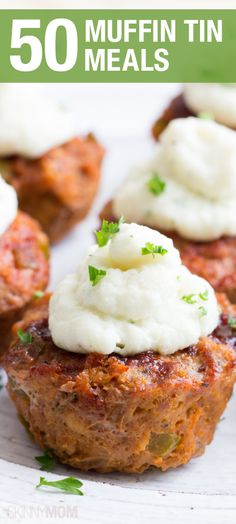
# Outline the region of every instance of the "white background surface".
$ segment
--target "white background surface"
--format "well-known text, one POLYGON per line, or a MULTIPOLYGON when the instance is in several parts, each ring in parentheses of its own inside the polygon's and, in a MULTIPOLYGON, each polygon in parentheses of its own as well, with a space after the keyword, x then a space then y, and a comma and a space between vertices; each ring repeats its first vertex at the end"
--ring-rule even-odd
MULTIPOLYGON (((42 524, 46 523, 75 522, 93 524, 144 524, 148 523, 179 524, 236 524, 236 476, 235 472, 236 406, 235 397, 231 402, 227 413, 219 424, 214 442, 208 447, 204 456, 193 461, 185 467, 165 473, 152 471, 141 476, 134 476, 85 474, 58 466, 54 473, 42 473, 49 480, 59 479, 59 475, 74 474, 84 481, 85 497, 78 497, 57 492, 40 491, 35 489, 40 473, 34 459, 39 451, 17 419, 14 408, 4 390, 0 393, 0 524, 15 522, 22 524, 38 522, 42 524)), ((162 106, 180 88, 176 85, 163 85, 159 86, 137 85, 59 86, 51 85, 46 87, 49 93, 73 111, 79 132, 94 131, 107 149, 101 188, 93 209, 85 221, 76 227, 60 245, 53 249, 51 288, 66 272, 75 270, 84 251, 93 238, 92 233, 97 223, 97 212, 113 193, 127 172, 129 165, 142 160, 154 147, 150 132, 150 128, 162 106)))

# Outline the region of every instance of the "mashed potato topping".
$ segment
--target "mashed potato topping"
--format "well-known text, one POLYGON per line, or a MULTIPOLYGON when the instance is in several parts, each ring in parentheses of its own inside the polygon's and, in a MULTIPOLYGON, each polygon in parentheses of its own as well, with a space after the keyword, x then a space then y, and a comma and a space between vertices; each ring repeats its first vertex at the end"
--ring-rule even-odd
POLYGON ((4 234, 5 232, 14 220, 16 218, 18 207, 17 197, 16 192, 13 187, 6 183, 0 175, 0 235, 4 234))
POLYGON ((58 107, 55 102, 45 96, 36 86, 26 85, 2 84, 0 87, 0 113, 1 117, 0 138, 0 156, 8 156, 17 154, 32 158, 39 157, 52 148, 66 142, 75 136, 75 129, 68 113, 64 110, 58 107))
POLYGON ((197 114, 203 112, 211 113, 214 119, 220 123, 232 127, 236 127, 236 84, 221 84, 213 83, 209 84, 206 83, 202 84, 184 84, 183 90, 185 102, 190 110, 197 114))
POLYGON ((114 352, 124 355, 133 355, 144 351, 151 350, 164 354, 170 354, 197 342, 200 337, 209 335, 218 324, 219 316, 216 298, 212 287, 203 279, 193 274, 181 263, 179 252, 174 248, 172 240, 154 230, 133 223, 119 225, 115 232, 113 227, 112 232, 97 238, 99 245, 92 246, 77 273, 68 276, 61 282, 51 298, 49 313, 49 325, 54 343, 65 350, 81 353, 96 352, 106 354, 114 352))
POLYGON ((117 217, 124 213, 127 221, 133 221, 164 230, 173 230, 178 232, 181 236, 191 240, 208 241, 216 239, 225 235, 236 236, 236 133, 229 129, 210 120, 188 117, 190 118, 173 120, 162 134, 153 159, 143 166, 134 170, 117 193, 113 203, 113 212, 117 217))

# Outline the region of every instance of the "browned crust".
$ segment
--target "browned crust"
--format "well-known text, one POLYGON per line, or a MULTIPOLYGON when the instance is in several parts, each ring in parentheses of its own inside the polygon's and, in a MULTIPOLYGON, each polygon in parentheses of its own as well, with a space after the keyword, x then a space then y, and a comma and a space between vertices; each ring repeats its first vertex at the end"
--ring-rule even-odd
MULTIPOLYGON (((172 239, 176 248, 180 251, 180 254, 183 264, 187 266, 191 272, 195 273, 209 281, 216 291, 221 292, 226 294, 232 302, 236 302, 236 237, 223 237, 217 240, 206 242, 196 242, 185 239, 173 231, 165 231, 159 230, 164 234, 172 239)), ((100 219, 116 220, 113 215, 112 206, 112 201, 109 201, 100 214, 100 219)))
POLYGON ((84 218, 88 212, 96 194, 101 174, 101 164, 104 154, 104 150, 91 134, 84 138, 77 137, 65 144, 51 150, 40 158, 35 160, 31 160, 21 157, 16 157, 10 160, 10 182, 16 189, 18 196, 20 208, 38 220, 50 238, 51 242, 57 242, 78 222, 84 218))
POLYGON ((44 290, 48 284, 49 272, 49 260, 48 239, 41 229, 37 222, 20 211, 16 218, 9 228, 0 238, 0 309, 1 351, 8 345, 10 338, 10 329, 12 324, 22 316, 25 307, 30 301, 35 291, 44 290))
POLYGON ((179 94, 181 95, 176 96, 165 109, 159 118, 157 119, 152 128, 152 133, 155 139, 158 140, 160 135, 168 125, 171 120, 178 118, 184 118, 195 115, 188 108, 185 103, 183 94, 179 94))
MULTIPOLYGON (((187 106, 184 99, 184 95, 180 94, 174 98, 164 110, 160 117, 156 120, 152 128, 152 134, 155 139, 158 140, 161 134, 167 126, 169 122, 177 118, 186 118, 190 116, 197 116, 196 113, 192 112, 187 106)), ((234 127, 232 129, 236 130, 234 127)))
POLYGON ((83 355, 70 353, 57 348, 52 342, 47 323, 47 296, 29 311, 24 320, 14 328, 30 331, 33 337, 32 344, 23 344, 16 339, 5 358, 4 365, 9 377, 9 392, 19 411, 26 421, 36 441, 43 447, 51 448, 61 461, 84 470, 93 469, 103 472, 116 470, 131 472, 141 472, 151 466, 166 469, 187 463, 192 457, 203 453, 206 445, 211 441, 217 423, 231 394, 236 375, 236 363, 235 354, 236 340, 227 320, 229 311, 236 316, 236 308, 230 305, 225 297, 219 296, 219 301, 224 310, 219 328, 209 337, 201 339, 198 344, 169 356, 162 356, 151 351, 132 357, 124 357, 114 354, 107 356, 97 354, 83 355), (178 435, 178 442, 175 448, 163 455, 158 454, 151 444, 154 435, 178 435))

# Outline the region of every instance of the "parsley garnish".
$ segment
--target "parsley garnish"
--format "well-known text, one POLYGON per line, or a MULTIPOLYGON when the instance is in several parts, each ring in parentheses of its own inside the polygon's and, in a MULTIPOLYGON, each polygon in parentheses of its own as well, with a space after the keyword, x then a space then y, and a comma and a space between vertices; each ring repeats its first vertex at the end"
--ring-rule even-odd
POLYGON ((208 290, 203 291, 205 292, 199 294, 199 298, 204 301, 208 300, 209 296, 209 294, 208 290))
POLYGON ((205 112, 201 112, 198 114, 198 118, 205 120, 213 120, 214 118, 212 113, 205 112))
POLYGON ((33 298, 36 299, 42 298, 44 295, 45 294, 44 291, 38 290, 33 294, 33 298))
POLYGON ((89 274, 89 278, 92 285, 93 286, 94 286, 99 283, 100 280, 106 275, 106 271, 101 269, 99 269, 93 266, 89 265, 88 268, 89 274))
POLYGON ((54 458, 48 450, 46 450, 43 455, 39 456, 36 456, 35 458, 40 465, 41 465, 40 470, 50 471, 51 470, 55 467, 55 460, 54 458))
POLYGON ((203 306, 199 306, 198 309, 200 313, 200 317, 206 316, 207 314, 207 309, 203 306))
POLYGON ((194 294, 188 294, 190 295, 185 295, 181 297, 182 300, 189 304, 195 304, 196 302, 196 298, 195 300, 196 295, 194 294))
POLYGON ((2 390, 4 386, 3 387, 2 378, 0 375, 0 392, 2 390))
POLYGON ((164 248, 161 246, 152 244, 152 243, 147 242, 145 245, 145 247, 142 247, 141 250, 142 255, 148 255, 152 254, 154 259, 155 255, 156 254, 160 254, 161 256, 165 255, 168 251, 164 248))
POLYGON ((236 328, 236 318, 235 318, 231 315, 229 315, 228 320, 228 324, 231 328, 231 329, 235 330, 236 328))
POLYGON ((31 333, 29 332, 25 332, 21 329, 20 328, 17 332, 17 334, 19 338, 23 344, 31 343, 33 338, 31 333))
POLYGON ((121 217, 117 223, 115 222, 108 222, 107 220, 103 219, 101 228, 100 230, 95 232, 96 237, 99 247, 104 247, 108 242, 114 234, 115 234, 120 231, 119 230, 121 224, 124 223, 124 217, 121 217))
POLYGON ((120 343, 116 343, 116 347, 118 347, 120 349, 124 349, 125 345, 126 344, 120 343))
POLYGON ((195 294, 185 295, 180 298, 186 302, 186 303, 191 304, 195 304, 197 300, 196 300, 198 296, 201 300, 205 301, 208 300, 209 296, 209 294, 208 290, 206 290, 203 292, 198 294, 198 295, 195 294))
POLYGON ((166 183, 161 179, 159 175, 155 174, 148 180, 147 186, 148 184, 148 189, 155 195, 157 196, 161 194, 164 190, 166 186, 166 183))
POLYGON ((44 477, 40 477, 40 481, 36 488, 39 488, 43 486, 55 487, 56 488, 72 494, 83 496, 83 492, 79 489, 83 486, 83 483, 79 480, 74 477, 67 477, 61 480, 53 481, 47 481, 44 477))

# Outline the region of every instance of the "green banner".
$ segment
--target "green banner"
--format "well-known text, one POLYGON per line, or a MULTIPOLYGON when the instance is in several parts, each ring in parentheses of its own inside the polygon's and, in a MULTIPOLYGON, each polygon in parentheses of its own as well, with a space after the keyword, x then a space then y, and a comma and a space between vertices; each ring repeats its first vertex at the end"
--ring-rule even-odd
POLYGON ((236 82, 236 10, 77 10, 0 10, 0 82, 179 82, 236 82))

